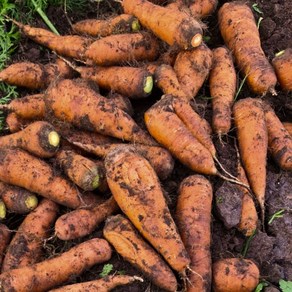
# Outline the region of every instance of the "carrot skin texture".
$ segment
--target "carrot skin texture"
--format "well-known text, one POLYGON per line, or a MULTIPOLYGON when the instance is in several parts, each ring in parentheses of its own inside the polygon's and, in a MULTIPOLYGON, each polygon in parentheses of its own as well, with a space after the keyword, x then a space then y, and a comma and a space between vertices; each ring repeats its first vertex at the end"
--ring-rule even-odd
POLYGON ((199 45, 202 41, 202 36, 203 32, 200 23, 194 18, 189 17, 185 14, 178 12, 174 13, 170 10, 164 7, 156 5, 148 1, 140 0, 123 0, 121 3, 125 13, 132 14, 138 18, 142 25, 149 29, 157 36, 171 46, 176 45, 185 50, 199 45), (196 41, 193 40, 197 37, 196 41))
POLYGON ((176 210, 176 220, 181 236, 191 260, 190 268, 196 272, 194 273, 190 272, 188 279, 187 290, 188 292, 203 291, 211 291, 212 270, 210 246, 211 246, 211 219, 212 199, 213 195, 212 191, 212 187, 209 181, 201 175, 192 175, 183 180, 180 185, 177 205, 176 210))
POLYGON ((11 235, 11 234, 8 228, 5 224, 1 223, 0 224, 0 270, 2 266, 3 256, 8 245, 10 241, 11 235))
POLYGON ((174 270, 184 273, 190 261, 175 224, 164 198, 160 184, 156 174, 148 161, 143 157, 135 152, 135 149, 126 146, 117 148, 108 154, 105 160, 105 164, 108 184, 111 191, 115 199, 119 206, 138 230, 164 258, 174 270))
POLYGON ((232 258, 226 258, 213 263, 213 288, 215 292, 234 292, 238 291, 247 292, 251 292, 255 289, 259 282, 259 278, 260 274, 258 267, 252 261, 248 259, 232 258))
POLYGON ((257 26, 251 9, 245 4, 239 1, 235 1, 228 3, 226 3, 219 9, 218 14, 219 29, 227 47, 233 52, 237 64, 247 78, 247 82, 252 91, 263 96, 268 92, 275 94, 274 88, 277 82, 277 78, 273 68, 267 59, 261 47, 261 42, 257 26))
POLYGON ((266 166, 268 143, 267 127, 266 125, 262 103, 260 99, 250 98, 245 98, 236 102, 233 107, 233 112, 240 152, 241 159, 249 182, 252 190, 257 198, 263 213, 264 209, 265 194, 266 184, 266 166))
POLYGON ((283 125, 290 135, 291 137, 292 135, 292 123, 288 122, 284 122, 282 123, 283 125))
POLYGON ((73 208, 79 207, 81 203, 79 190, 63 178, 54 174, 54 171, 49 164, 35 157, 20 149, 6 149, 2 148, 0 156, 0 180, 6 183, 15 185, 26 189, 50 199, 60 204, 73 208))
POLYGON ((30 265, 39 262, 42 257, 42 246, 43 242, 49 234, 50 229, 57 216, 59 208, 57 204, 50 200, 45 199, 40 202, 37 208, 27 215, 19 227, 18 230, 11 241, 8 247, 4 258, 1 272, 3 273, 9 270, 30 265))
POLYGON ((79 275, 92 266, 96 264, 104 262, 110 259, 111 255, 111 249, 106 240, 95 238, 84 242, 59 255, 59 256, 28 266, 15 269, 5 272, 0 275, 0 284, 3 290, 8 291, 16 291, 31 292, 46 291, 69 280, 73 276, 79 275))
POLYGON ((136 267, 141 271, 157 286, 168 291, 177 291, 177 281, 173 273, 169 267, 156 252, 151 246, 147 244, 134 227, 129 220, 121 215, 115 215, 117 216, 112 216, 107 219, 103 232, 104 237, 111 243, 119 254, 127 261, 136 267))
POLYGON ((55 224, 55 233, 58 238, 62 240, 70 240, 82 237, 87 235, 93 232, 96 227, 101 223, 109 216, 116 212, 119 208, 113 197, 112 197, 106 201, 91 208, 83 209, 78 209, 70 212, 63 215, 58 218, 55 224))
POLYGON ((209 81, 210 92, 212 99, 212 109, 213 113, 212 118, 212 127, 215 133, 220 136, 228 133, 231 127, 232 106, 236 91, 236 73, 230 51, 224 47, 220 47, 213 50, 213 63, 212 68, 210 72, 209 81))
POLYGON ((105 97, 113 101, 116 105, 130 116, 133 116, 134 114, 134 110, 130 100, 128 97, 129 96, 124 96, 116 92, 114 92, 110 91, 108 95, 105 97))

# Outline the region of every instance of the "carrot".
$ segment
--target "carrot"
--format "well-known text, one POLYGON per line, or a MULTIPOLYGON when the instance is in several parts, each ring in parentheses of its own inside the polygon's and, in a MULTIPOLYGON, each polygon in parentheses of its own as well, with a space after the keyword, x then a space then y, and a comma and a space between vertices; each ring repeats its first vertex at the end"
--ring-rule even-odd
POLYGON ((109 199, 102 203, 86 209, 78 209, 70 212, 63 215, 58 218, 55 224, 55 234, 59 239, 64 240, 70 240, 80 238, 90 234, 96 229, 98 225, 102 223, 106 218, 114 213, 118 210, 118 206, 116 202, 113 197, 109 198, 109 199))
POLYGON ((251 90, 257 94, 264 95, 268 92, 276 94, 274 87, 276 86, 277 78, 272 66, 267 59, 262 49, 258 29, 251 9, 245 4, 239 1, 234 1, 232 2, 226 3, 218 10, 218 18, 220 31, 225 43, 234 54, 237 65, 245 76, 247 76, 247 82, 251 90))
POLYGON ((24 129, 18 132, 0 137, 0 147, 18 147, 28 151, 36 156, 45 158, 48 157, 52 157, 57 151, 59 147, 60 138, 58 133, 57 133, 52 125, 46 122, 42 121, 38 121, 31 124, 24 129))
POLYGON ((156 252, 151 246, 147 244, 134 227, 129 220, 121 215, 115 215, 117 216, 112 216, 107 219, 103 232, 104 237, 111 243, 119 255, 120 255, 127 261, 145 274, 146 277, 149 278, 152 283, 161 288, 168 291, 177 291, 177 281, 173 273, 169 267, 156 252))
POLYGON ((19 214, 24 214, 28 213, 36 208, 38 204, 38 199, 35 194, 28 191, 22 188, 4 183, 0 181, 0 197, 4 203, 8 211, 11 212, 19 214))
POLYGON ((129 96, 124 96, 116 92, 110 91, 108 95, 105 97, 113 101, 117 106, 117 107, 121 109, 125 112, 130 116, 133 116, 134 112, 134 110, 130 100, 128 97, 129 96))
POLYGON ((283 125, 290 135, 291 137, 292 135, 292 123, 290 122, 284 122, 282 123, 283 125))
POLYGON ((192 175, 183 180, 180 185, 177 205, 176 210, 176 222, 187 251, 191 259, 190 270, 194 270, 188 276, 187 291, 210 291, 211 287, 212 274, 211 257, 210 247, 211 245, 211 220, 212 198, 213 197, 211 184, 207 179, 200 175, 192 175))
POLYGON ((213 64, 212 68, 210 72, 209 80, 210 92, 212 99, 212 109, 213 113, 212 118, 212 127, 217 135, 218 133, 219 139, 222 135, 226 135, 229 131, 231 127, 232 106, 236 91, 236 73, 230 51, 224 47, 220 47, 213 50, 213 64))
POLYGON ((251 292, 255 289, 259 282, 259 271, 258 267, 254 264, 252 260, 247 259, 233 258, 229 258, 216 261, 213 265, 213 288, 215 292, 234 292, 238 291, 245 292, 251 292))
POLYGON ((167 205, 157 176, 150 164, 144 157, 136 153, 135 149, 127 146, 116 148, 107 155, 105 159, 106 174, 109 187, 115 199, 119 206, 138 230, 164 258, 174 270, 184 275, 188 266, 190 261, 167 205))
POLYGON ((127 33, 139 31, 140 27, 139 22, 133 15, 125 14, 121 14, 110 17, 106 19, 86 19, 78 22, 72 25, 73 31, 80 34, 84 34, 96 37, 103 37, 115 34, 127 33))
POLYGON ((2 273, 15 268, 24 267, 39 262, 42 258, 43 254, 42 245, 43 247, 43 242, 49 234, 50 229, 57 216, 58 210, 58 205, 50 200, 44 199, 40 203, 37 208, 27 215, 19 227, 8 247, 3 262, 2 269, 2 273))
POLYGON ((81 204, 81 196, 77 188, 63 178, 55 174, 54 170, 50 165, 20 149, 1 149, 0 158, 0 180, 6 183, 21 187, 48 198, 60 204, 73 208, 78 208, 81 204))
POLYGON ((236 102, 233 107, 233 112, 239 146, 240 154, 243 166, 246 172, 247 177, 251 187, 258 201, 262 211, 262 219, 264 219, 264 209, 266 182, 266 165, 268 142, 267 129, 261 99, 245 98, 236 102))
POLYGON ((268 134, 268 148, 277 164, 279 165, 281 169, 288 170, 286 171, 292 170, 292 138, 288 131, 285 128, 275 113, 271 106, 266 103, 265 105, 264 103, 265 118, 268 134))
POLYGON ((0 199, 0 220, 2 220, 6 218, 6 207, 3 201, 0 199))
POLYGON ((174 71, 176 72, 178 80, 186 95, 189 100, 195 97, 202 86, 208 75, 212 65, 212 51, 205 45, 201 45, 196 48, 189 51, 182 51, 178 54, 174 64, 174 71))
POLYGON ((25 120, 17 116, 15 113, 11 112, 12 113, 8 113, 5 120, 5 127, 10 133, 14 133, 19 131, 21 130, 31 123, 31 121, 29 120, 25 120))
POLYGON ((77 67, 76 69, 80 74, 82 78, 94 81, 102 88, 116 92, 131 98, 142 98, 147 96, 151 93, 153 86, 153 80, 152 75, 148 73, 147 69, 126 66, 95 67, 89 68, 91 67, 77 67))
POLYGON ((159 44, 157 39, 153 37, 150 33, 145 32, 141 33, 137 33, 125 34, 113 35, 105 37, 95 41, 90 45, 87 48, 84 54, 85 59, 89 65, 95 64, 101 66, 106 66, 115 65, 127 62, 140 61, 151 61, 155 60, 159 52, 159 44))
POLYGON ((272 61, 272 64, 276 73, 278 82, 279 82, 283 90, 288 91, 292 91, 292 69, 291 71, 292 65, 292 48, 288 48, 276 54, 272 61))
POLYGON ((67 80, 65 79, 58 82, 47 90, 45 97, 45 101, 48 109, 56 118, 70 123, 82 129, 87 130, 94 131, 128 141, 149 145, 155 145, 154 140, 146 132, 142 130, 130 116, 116 106, 106 98, 98 94, 88 87, 87 82, 78 79, 74 80, 67 80))
POLYGON ((11 234, 9 229, 8 228, 5 224, 0 223, 0 270, 2 265, 2 260, 6 249, 10 241, 11 234))
POLYGON ((64 286, 56 289, 51 290, 48 292, 76 292, 91 291, 106 292, 110 291, 115 288, 122 285, 127 285, 133 283, 134 281, 138 281, 143 282, 143 279, 139 277, 135 276, 121 275, 110 275, 112 276, 107 276, 101 279, 69 285, 64 286))
POLYGON ((158 37, 171 46, 174 45, 178 46, 182 49, 188 49, 199 46, 202 41, 202 36, 203 32, 200 23, 196 19, 178 11, 173 11, 164 7, 156 5, 148 1, 142 0, 123 0, 121 3, 125 13, 131 14, 137 17, 141 24, 153 32, 158 37))
POLYGON ((21 291, 25 292, 38 291, 46 291, 71 279, 82 273, 93 265, 104 262, 110 259, 111 255, 111 249, 106 240, 95 238, 84 242, 57 256, 32 265, 15 269, 5 272, 0 275, 0 285, 4 291, 21 291))

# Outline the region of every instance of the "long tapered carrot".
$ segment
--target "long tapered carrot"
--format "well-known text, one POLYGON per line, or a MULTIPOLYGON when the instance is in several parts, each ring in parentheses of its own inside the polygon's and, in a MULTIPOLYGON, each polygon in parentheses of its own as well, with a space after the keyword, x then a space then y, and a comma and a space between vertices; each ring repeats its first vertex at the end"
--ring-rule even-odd
POLYGON ((6 225, 2 223, 0 223, 0 270, 2 266, 2 262, 5 251, 10 241, 11 235, 11 233, 6 225))
POLYGON ((103 232, 104 237, 112 244, 117 252, 127 261, 136 267, 141 271, 157 286, 168 291, 177 291, 177 281, 173 273, 170 268, 155 251, 139 234, 138 232, 128 219, 119 214, 115 216, 112 216, 107 219, 103 232))
POLYGON ((46 291, 69 280, 70 278, 75 277, 96 264, 104 262, 110 259, 111 255, 111 249, 106 240, 95 238, 74 246, 69 250, 60 254, 57 256, 32 265, 15 269, 5 272, 0 275, 0 286, 5 291, 16 291, 31 292, 46 291))
POLYGON ((190 261, 167 205, 157 176, 149 162, 142 156, 136 153, 135 149, 128 146, 122 146, 113 150, 106 156, 105 163, 108 184, 113 195, 119 206, 138 230, 164 258, 173 269, 184 275, 190 261))
POLYGON ((132 14, 138 18, 142 25, 147 28, 164 41, 170 45, 177 45, 183 49, 188 49, 199 46, 202 41, 202 36, 203 32, 200 23, 196 19, 178 11, 173 11, 164 7, 160 6, 144 0, 122 0, 121 3, 125 13, 132 14))
POLYGON ((52 201, 44 198, 40 203, 37 208, 27 215, 15 234, 8 247, 3 262, 2 269, 2 273, 19 267, 24 267, 38 262, 42 259, 43 249, 42 251, 43 242, 49 235, 53 223, 57 217, 59 208, 57 204, 52 201))

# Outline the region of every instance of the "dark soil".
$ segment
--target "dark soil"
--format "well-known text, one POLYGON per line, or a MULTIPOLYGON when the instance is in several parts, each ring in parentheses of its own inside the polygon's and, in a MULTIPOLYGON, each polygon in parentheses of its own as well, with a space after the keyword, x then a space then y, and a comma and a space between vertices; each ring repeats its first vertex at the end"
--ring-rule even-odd
MULTIPOLYGON (((269 282, 270 288, 277 287, 280 279, 292 281, 292 174, 279 169, 272 159, 268 156, 268 168, 266 198, 266 222, 262 223, 254 237, 250 242, 246 257, 254 260, 260 268, 261 278, 269 282), (284 208, 283 217, 275 219, 270 225, 268 221, 274 213, 284 208)), ((292 0, 256 0, 250 1, 250 5, 257 3, 262 15, 254 11, 255 18, 263 17, 260 27, 260 31, 263 49, 270 61, 276 53, 288 47, 292 47, 292 0)), ((228 205, 225 210, 219 212, 214 203, 212 222, 212 261, 223 258, 232 257, 241 257, 247 240, 234 226, 237 222, 229 222, 230 218, 220 219, 225 211, 229 216, 232 209, 236 209, 238 199, 233 201, 234 206, 228 205), (224 227, 224 220, 228 227, 224 227)), ((105 17, 111 14, 121 12, 119 4, 113 1, 105 1, 98 4, 91 3, 86 13, 81 14, 68 12, 67 18, 62 8, 49 8, 48 16, 62 34, 70 33, 68 18, 74 23, 78 20, 91 17, 105 17)), ((17 52, 13 57, 13 62, 21 60, 29 60, 33 62, 48 63, 56 57, 47 50, 35 44, 24 37, 17 52)), ((176 203, 176 197, 177 189, 182 179, 194 173, 176 161, 175 168, 170 178, 162 182, 170 209, 174 211, 176 203)), ((214 136, 214 141, 220 161, 230 172, 235 173, 236 153, 235 146, 235 131, 233 130, 228 137, 224 138, 223 145, 214 136)), ((285 93, 277 86, 278 96, 268 95, 264 98, 270 102, 281 120, 292 122, 292 93, 285 93)), ((214 15, 204 20, 208 27, 205 34, 210 36, 209 47, 214 48, 224 44, 218 29, 216 13, 214 15)), ((153 94, 145 100, 133 101, 136 121, 143 127, 143 112, 159 98, 162 92, 155 89, 153 94)), ((199 92, 197 100, 199 113, 210 121, 212 113, 209 99, 200 98, 200 96, 209 96, 207 83, 199 92)), ((46 256, 50 257, 86 239, 65 243, 56 239, 50 240, 45 248, 46 256)), ((110 262, 114 266, 112 272, 140 275, 142 274, 118 256, 115 252, 110 262)), ((162 291, 145 279, 145 282, 115 289, 114 291, 162 291)), ((97 265, 81 276, 74 279, 73 282, 79 282, 97 278, 102 269, 103 265, 97 265)), ((15 230, 23 218, 10 214, 6 222, 10 228, 15 230)), ((256 97, 245 84, 239 98, 256 97)), ((213 184, 215 194, 222 185, 223 181, 213 177, 209 177, 213 184)), ((102 226, 88 237, 102 236, 102 226)), ((40 19, 36 19, 35 25, 44 26, 40 19)), ((22 97, 29 92, 25 90, 20 91, 22 97)), ((227 1, 219 1, 219 6, 227 1)), ((225 196, 221 188, 220 196, 225 196)), ((239 76, 239 83, 243 77, 239 76)))

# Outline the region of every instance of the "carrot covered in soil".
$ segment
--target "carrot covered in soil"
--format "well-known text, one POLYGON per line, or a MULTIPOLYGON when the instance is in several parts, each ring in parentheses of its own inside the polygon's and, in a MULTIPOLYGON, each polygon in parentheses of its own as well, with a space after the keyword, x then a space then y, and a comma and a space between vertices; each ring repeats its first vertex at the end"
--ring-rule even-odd
POLYGON ((111 102, 88 87, 86 81, 78 79, 72 80, 65 79, 58 82, 47 90, 45 97, 46 106, 51 113, 57 118, 63 121, 68 122, 84 130, 95 131, 105 135, 112 136, 124 140, 149 145, 154 145, 156 144, 150 135, 141 129, 131 117, 111 102))
POLYGON ((127 261, 143 273, 152 283, 161 288, 168 291, 177 291, 177 281, 173 273, 170 268, 156 252, 140 235, 130 221, 121 215, 115 215, 117 216, 112 216, 107 219, 103 232, 104 237, 111 243, 119 255, 120 255, 127 261))
POLYGON ((170 46, 175 45, 179 46, 182 49, 188 49, 199 46, 202 42, 202 37, 203 33, 201 24, 196 19, 178 11, 173 11, 164 7, 160 6, 144 0, 122 0, 121 4, 125 13, 133 15, 137 17, 141 24, 153 32, 158 37, 164 41, 170 46))
POLYGON ((96 37, 103 37, 115 34, 127 33, 139 31, 140 27, 139 21, 133 15, 125 14, 121 14, 119 15, 115 15, 111 17, 104 19, 86 19, 78 22, 72 25, 73 31, 77 33, 82 34, 88 35, 96 37))
POLYGON ((55 224, 55 233, 58 238, 62 240, 70 240, 80 238, 90 234, 97 228, 98 224, 102 223, 107 217, 111 215, 119 209, 117 204, 113 197, 109 198, 109 199, 102 203, 86 209, 78 209, 70 212, 63 215, 58 218, 55 224))
POLYGON ((277 78, 273 68, 266 57, 261 47, 261 43, 258 28, 253 14, 250 8, 244 3, 240 1, 232 1, 224 4, 218 11, 218 17, 220 32, 228 48, 232 51, 238 66, 244 75, 247 76, 247 82, 251 90, 257 94, 264 95, 269 92, 276 94, 274 87, 276 86, 277 78))
POLYGON ((21 291, 26 292, 37 291, 46 291, 71 279, 81 274, 92 266, 96 264, 105 262, 111 258, 111 249, 106 240, 95 238, 77 245, 53 258, 48 259, 38 263, 4 272, 0 276, 0 286, 5 291, 21 291))
POLYGON ((36 208, 38 204, 38 199, 35 194, 23 188, 7 184, 4 183, 0 181, 0 197, 4 203, 6 207, 6 209, 10 212, 20 214, 24 214, 28 213, 36 208))
POLYGON ((10 241, 11 235, 11 233, 7 226, 4 224, 0 223, 0 270, 2 266, 2 260, 6 249, 10 241))
POLYGON ((210 92, 212 99, 212 109, 213 113, 212 118, 212 127, 215 133, 221 137, 221 135, 226 135, 229 131, 231 127, 232 106, 236 91, 236 72, 233 64, 233 60, 231 56, 231 52, 225 47, 220 47, 213 50, 213 63, 212 68, 210 72, 209 81, 210 92))
POLYGON ((119 206, 138 230, 164 258, 174 270, 184 275, 188 266, 190 261, 167 205, 157 176, 149 162, 142 156, 136 153, 135 149, 128 146, 122 146, 115 149, 108 154, 105 159, 106 174, 109 187, 115 199, 119 206))
POLYGON ((259 282, 259 278, 260 274, 258 267, 252 261, 248 259, 232 258, 217 260, 213 265, 213 280, 212 285, 215 292, 235 292, 239 291, 244 292, 251 292, 255 289, 259 282))
POLYGON ((187 283, 187 291, 192 292, 210 291, 211 287, 212 273, 211 254, 210 250, 211 242, 211 219, 212 199, 213 195, 212 190, 212 185, 207 179, 200 175, 192 175, 183 180, 180 185, 177 205, 176 210, 176 222, 187 251, 191 259, 190 272, 187 283))
POLYGON ((290 135, 291 137, 292 135, 292 123, 290 122, 284 122, 282 123, 283 125, 290 135))
POLYGON ((49 236, 52 225, 57 217, 59 208, 57 204, 52 201, 47 199, 43 199, 35 210, 28 214, 20 225, 16 233, 8 246, 3 262, 2 269, 2 273, 15 268, 24 267, 38 262, 42 259, 43 253, 42 249, 44 240, 49 236))
POLYGON ((278 81, 280 84, 283 90, 288 91, 292 91, 292 48, 288 48, 276 54, 272 61, 272 64, 276 73, 278 81))
POLYGON ((65 206, 72 208, 78 208, 81 204, 81 195, 75 186, 74 186, 68 181, 60 176, 56 175, 54 169, 47 163, 39 159, 20 149, 6 149, 2 148, 0 154, 0 180, 6 183, 22 187, 65 206))
POLYGON ((42 121, 38 121, 31 124, 24 129, 18 132, 0 137, 0 147, 18 147, 23 149, 39 157, 45 158, 54 156, 56 153, 59 147, 60 138, 58 133, 57 133, 52 125, 46 122, 42 121))

